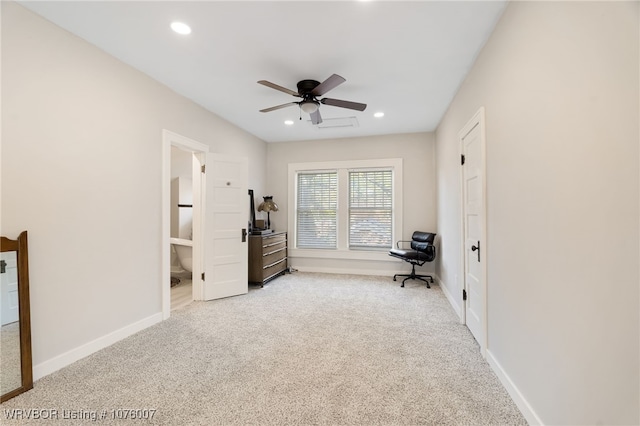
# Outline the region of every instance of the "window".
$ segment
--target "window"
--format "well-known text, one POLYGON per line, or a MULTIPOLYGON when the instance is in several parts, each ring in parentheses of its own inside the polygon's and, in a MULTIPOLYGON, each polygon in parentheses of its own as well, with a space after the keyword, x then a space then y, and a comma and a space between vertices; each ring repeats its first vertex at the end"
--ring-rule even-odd
POLYGON ((357 259, 386 259, 387 251, 401 233, 402 201, 402 159, 381 159, 332 162, 289 164, 289 229, 294 235, 290 236, 293 243, 289 251, 289 256, 357 259))
POLYGON ((335 249, 337 245, 337 172, 298 173, 297 191, 296 246, 300 248, 324 248, 335 249))
POLYGON ((376 171, 349 171, 349 248, 390 248, 392 244, 392 208, 393 204, 392 189, 392 170, 380 170, 376 171))

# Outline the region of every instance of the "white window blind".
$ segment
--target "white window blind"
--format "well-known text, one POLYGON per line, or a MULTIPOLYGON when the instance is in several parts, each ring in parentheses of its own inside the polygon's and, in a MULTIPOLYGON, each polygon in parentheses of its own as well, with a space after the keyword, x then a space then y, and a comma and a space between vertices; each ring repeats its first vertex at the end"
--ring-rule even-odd
POLYGON ((330 172, 299 173, 297 185, 297 215, 296 244, 298 248, 322 248, 335 249, 337 245, 337 207, 338 191, 337 172, 330 172))
POLYGON ((390 248, 392 244, 393 212, 392 213, 393 201, 392 191, 393 185, 393 175, 391 170, 377 170, 373 171, 349 171, 349 248, 390 248))

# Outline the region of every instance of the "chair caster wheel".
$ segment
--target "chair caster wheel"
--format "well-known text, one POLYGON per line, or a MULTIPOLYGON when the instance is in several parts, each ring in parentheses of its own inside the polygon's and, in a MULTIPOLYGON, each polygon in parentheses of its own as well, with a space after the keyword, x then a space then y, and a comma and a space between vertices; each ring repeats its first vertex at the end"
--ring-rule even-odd
POLYGON ((404 288, 404 281, 401 285, 402 288, 404 288))
POLYGON ((393 281, 396 281, 396 278, 394 276, 393 281))

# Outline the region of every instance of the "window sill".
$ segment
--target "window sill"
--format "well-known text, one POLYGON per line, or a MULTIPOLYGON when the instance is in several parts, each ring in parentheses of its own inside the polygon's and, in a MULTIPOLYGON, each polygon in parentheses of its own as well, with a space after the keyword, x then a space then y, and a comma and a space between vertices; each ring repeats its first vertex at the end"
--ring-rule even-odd
POLYGON ((288 257, 293 258, 311 258, 334 259, 361 260, 388 261, 393 261, 394 259, 388 255, 388 250, 382 251, 361 250, 329 249, 325 250, 319 249, 294 249, 292 248, 288 250, 288 257))

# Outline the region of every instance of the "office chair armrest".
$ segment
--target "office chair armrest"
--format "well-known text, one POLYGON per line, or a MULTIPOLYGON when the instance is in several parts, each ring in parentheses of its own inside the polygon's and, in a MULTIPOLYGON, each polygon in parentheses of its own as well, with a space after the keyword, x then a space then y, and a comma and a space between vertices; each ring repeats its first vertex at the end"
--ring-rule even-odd
POLYGON ((434 245, 429 245, 427 248, 426 252, 431 259, 434 260, 436 257, 436 249, 434 245))
POLYGON ((396 247, 400 249, 401 248, 403 247, 400 247, 400 243, 409 243, 409 245, 410 245, 412 241, 410 240, 399 240, 398 242, 397 240, 396 247))

